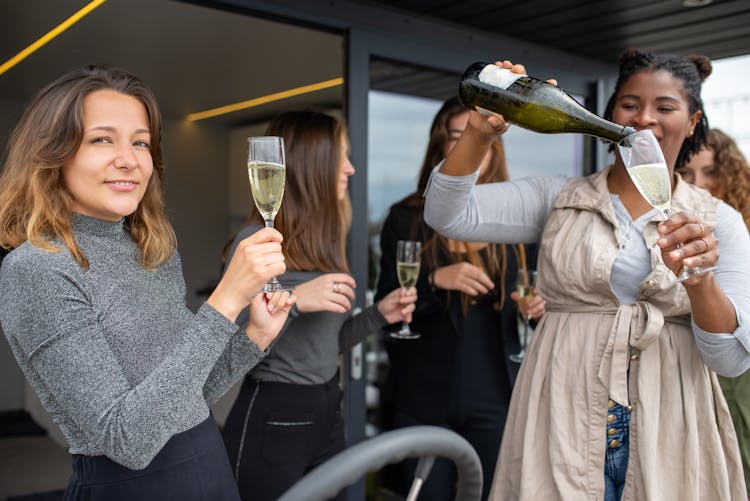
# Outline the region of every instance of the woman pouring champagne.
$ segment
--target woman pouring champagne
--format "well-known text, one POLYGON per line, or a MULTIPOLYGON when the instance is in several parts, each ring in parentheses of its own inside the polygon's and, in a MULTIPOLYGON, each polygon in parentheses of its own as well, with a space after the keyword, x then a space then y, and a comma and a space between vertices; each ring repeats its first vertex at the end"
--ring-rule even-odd
MULTIPOLYGON (((618 155, 613 165, 588 177, 568 179, 544 177, 475 186, 475 170, 493 137, 509 127, 501 117, 472 114, 463 136, 434 174, 426 194, 425 221, 452 239, 499 242, 541 242, 538 264, 538 288, 544 291, 548 309, 537 328, 516 382, 490 498, 494 500, 518 499, 663 500, 747 499, 733 424, 714 374, 738 375, 750 367, 749 294, 746 284, 750 277, 750 239, 739 214, 721 201, 687 184, 672 174, 703 146, 707 129, 700 96, 701 83, 711 72, 710 60, 701 56, 651 55, 629 49, 621 56, 619 77, 604 116, 616 123, 653 132, 663 153, 671 184, 671 206, 677 213, 668 218, 643 198, 618 155), (716 267, 715 271, 690 277, 677 286, 672 285, 685 266, 716 267)), ((498 65, 520 74, 525 68, 506 61, 498 65)))

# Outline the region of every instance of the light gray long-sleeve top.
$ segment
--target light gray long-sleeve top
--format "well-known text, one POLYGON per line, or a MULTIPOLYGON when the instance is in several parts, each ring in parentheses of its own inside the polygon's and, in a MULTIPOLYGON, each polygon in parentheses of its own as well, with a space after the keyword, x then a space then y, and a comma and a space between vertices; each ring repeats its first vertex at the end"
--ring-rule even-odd
MULTIPOLYGON (((440 165, 435 168, 425 193, 425 221, 437 231, 451 238, 467 241, 489 241, 501 243, 525 242, 539 242, 546 221, 556 198, 567 181, 564 177, 534 177, 499 183, 475 185, 478 173, 462 176, 450 176, 438 172, 440 165)), ((708 333, 692 322, 696 343, 707 366, 721 375, 736 376, 750 369, 750 289, 747 285, 750 281, 747 263, 750 256, 750 240, 747 229, 739 213, 721 201, 717 210, 718 225, 712 230, 719 242, 720 256, 715 274, 717 282, 735 306, 738 326, 733 333, 708 333)), ((622 246, 613 264, 610 281, 611 288, 622 304, 634 303, 640 284, 651 271, 649 252, 643 236, 644 225, 654 216, 654 210, 633 221, 625 208, 616 196, 612 195, 618 220, 622 246)))
POLYGON ((169 262, 150 272, 139 265, 139 250, 121 222, 114 223, 74 214, 73 227, 75 236, 91 265, 87 271, 78 266, 64 246, 60 252, 44 251, 26 242, 5 257, 0 272, 0 323, 20 367, 43 404, 66 437, 72 454, 103 455, 131 469, 145 468, 171 437, 200 423, 209 416, 209 404, 217 399, 265 355, 235 324, 204 303, 195 315, 185 305, 185 285, 177 252, 169 262))

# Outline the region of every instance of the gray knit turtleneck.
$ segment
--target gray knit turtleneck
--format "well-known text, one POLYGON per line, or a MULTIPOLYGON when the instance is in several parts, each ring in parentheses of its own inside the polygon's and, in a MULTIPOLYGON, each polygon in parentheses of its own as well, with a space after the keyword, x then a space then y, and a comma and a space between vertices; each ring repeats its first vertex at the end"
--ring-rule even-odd
POLYGON ((21 369, 70 444, 70 453, 105 456, 134 470, 146 467, 171 436, 197 425, 209 416, 209 406, 265 355, 235 325, 205 303, 195 315, 185 305, 185 287, 178 255, 154 271, 143 270, 138 261, 139 250, 121 222, 114 223, 74 214, 73 223, 74 234, 91 265, 87 271, 78 266, 67 251, 47 252, 26 242, 6 257, 0 270, 0 323, 21 369))

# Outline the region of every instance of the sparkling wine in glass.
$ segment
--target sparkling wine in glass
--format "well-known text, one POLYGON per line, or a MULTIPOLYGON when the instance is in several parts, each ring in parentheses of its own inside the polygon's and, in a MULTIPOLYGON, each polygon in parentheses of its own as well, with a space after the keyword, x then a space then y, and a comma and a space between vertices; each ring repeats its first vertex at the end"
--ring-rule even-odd
MULTIPOLYGON (((617 144, 618 151, 630 177, 641 195, 654 207, 661 211, 666 217, 670 217, 672 213, 670 206, 671 200, 671 182, 668 169, 660 147, 656 138, 651 130, 645 129, 629 135, 617 144)), ((707 267, 691 267, 683 266, 683 272, 676 278, 676 282, 681 282, 691 277, 715 270, 717 266, 707 267)), ((678 247, 683 245, 678 243, 678 247)))
POLYGON ((509 359, 518 363, 522 362, 525 356, 529 341, 530 318, 523 314, 527 302, 534 297, 534 291, 536 276, 536 271, 522 268, 518 270, 516 285, 516 291, 519 297, 518 302, 518 311, 522 322, 522 326, 519 337, 521 349, 518 353, 509 355, 509 359))
MULTIPOLYGON (((255 204, 264 221, 265 227, 273 227, 275 217, 280 208, 284 192, 285 180, 285 155, 283 138, 274 136, 248 137, 248 155, 247 166, 252 196, 255 204)), ((275 276, 264 285, 263 292, 289 291, 290 289, 281 285, 275 276)))
MULTIPOLYGON (((421 259, 421 243, 416 241, 409 241, 399 240, 397 243, 397 253, 396 260, 398 281, 404 291, 416 285, 419 275, 421 259)), ((399 331, 391 332, 391 336, 398 339, 416 339, 420 337, 420 334, 411 331, 407 322, 403 321, 399 331)))

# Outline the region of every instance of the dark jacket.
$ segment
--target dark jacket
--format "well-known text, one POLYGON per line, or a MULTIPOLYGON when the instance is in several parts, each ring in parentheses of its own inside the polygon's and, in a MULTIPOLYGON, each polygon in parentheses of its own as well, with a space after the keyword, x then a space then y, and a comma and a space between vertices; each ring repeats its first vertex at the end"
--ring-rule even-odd
MULTIPOLYGON (((459 336, 471 334, 462 332, 463 315, 460 306, 459 294, 454 290, 449 300, 447 291, 432 288, 427 281, 430 271, 423 264, 417 285, 419 299, 410 328, 422 336, 415 340, 391 340, 388 336, 384 337, 390 363, 390 371, 382 393, 384 403, 428 424, 444 420, 449 398, 446 394, 457 377, 461 377, 457 353, 461 344, 459 336)), ((392 206, 382 228, 380 245, 382 253, 376 300, 399 286, 396 274, 396 244, 398 240, 415 240, 426 242, 434 231, 423 223, 421 209, 403 201, 392 206)), ((503 342, 497 344, 499 350, 497 364, 504 364, 512 387, 520 364, 508 360, 508 356, 520 350, 517 326, 517 310, 509 295, 514 289, 518 266, 513 246, 507 248, 507 261, 505 281, 505 304, 496 316, 497 322, 493 327, 503 342)), ((450 256, 447 251, 438 258, 441 267, 452 263, 450 256)), ((530 268, 535 265, 536 248, 527 248, 530 268)), ((509 394, 497 398, 511 398, 509 394)), ((500 291, 500 284, 496 284, 496 290, 500 291)))

